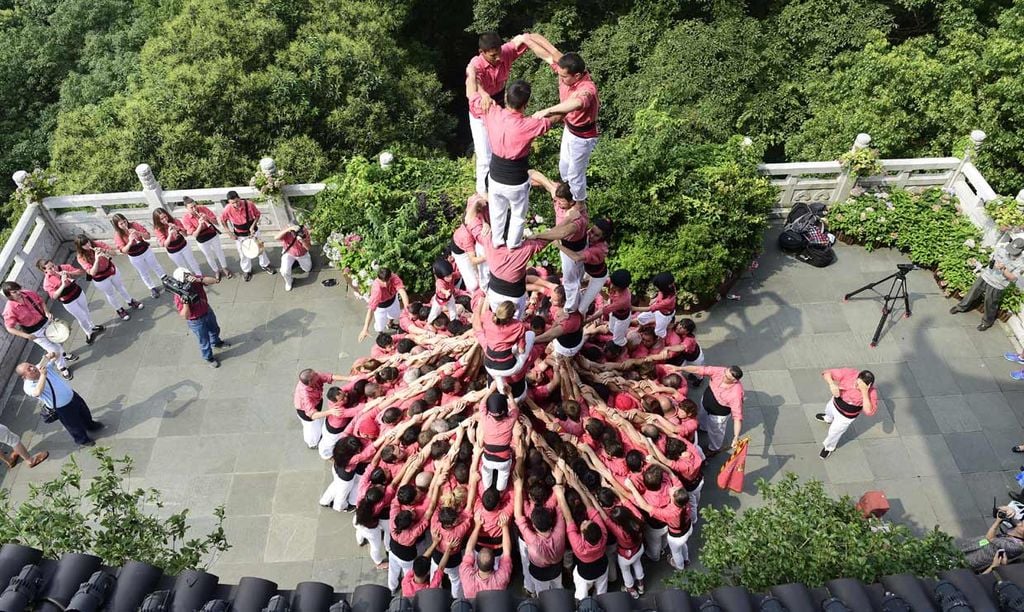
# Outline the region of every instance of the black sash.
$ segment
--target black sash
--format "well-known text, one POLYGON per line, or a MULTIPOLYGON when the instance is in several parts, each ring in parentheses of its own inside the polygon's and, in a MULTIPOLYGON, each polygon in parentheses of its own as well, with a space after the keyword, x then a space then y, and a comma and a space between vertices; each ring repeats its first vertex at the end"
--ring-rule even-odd
MULTIPOLYGON (((461 557, 453 551, 443 569, 455 569, 461 564, 461 557)), ((440 565, 443 554, 438 547, 434 551, 432 554, 432 559, 436 564, 440 565)))
POLYGON ((394 302, 397 296, 397 292, 396 295, 394 295, 389 299, 380 303, 377 307, 378 308, 387 308, 391 306, 394 302))
POLYGON ((127 252, 128 255, 133 257, 138 256, 146 252, 149 248, 148 242, 142 241, 134 243, 132 246, 130 246, 127 252))
POLYGON ((483 456, 484 458, 494 462, 501 462, 508 461, 511 457, 511 447, 508 445, 502 445, 486 444, 483 445, 484 449, 483 456))
POLYGON ((682 360, 686 361, 691 362, 695 360, 699 357, 701 350, 698 344, 692 352, 686 352, 684 351, 679 354, 682 360))
POLYGON ((833 399, 835 407, 844 416, 848 418, 854 418, 858 416, 864 407, 862 406, 851 404, 845 401, 840 397, 834 397, 833 399))
POLYGON ((48 322, 49 320, 46 316, 44 311, 40 305, 39 305, 30 298, 26 296, 24 298, 33 308, 39 314, 41 318, 38 322, 28 325, 17 325, 24 333, 33 333, 44 327, 48 322))
POLYGON ((492 94, 488 94, 492 99, 494 103, 503 108, 506 106, 505 95, 505 91, 504 87, 497 92, 492 94))
POLYGON ((576 570, 582 579, 589 580, 594 580, 600 578, 607 570, 607 556, 603 555, 595 561, 589 562, 585 562, 577 558, 576 561, 576 570))
POLYGON ((592 279, 596 279, 606 277, 608 273, 607 263, 603 261, 597 264, 584 263, 584 270, 592 279))
MULTIPOLYGON (((573 349, 581 344, 584 336, 582 322, 580 326, 576 331, 560 335, 555 339, 559 345, 566 349, 573 349)), ((577 312, 569 316, 571 317, 583 317, 577 312)))
POLYGON ((702 402, 705 410, 709 415, 720 416, 727 416, 731 414, 731 408, 720 403, 715 396, 712 390, 712 384, 709 384, 703 395, 702 402))
POLYGON ((536 580, 543 581, 548 581, 553 580, 561 576, 562 570, 562 565, 559 563, 545 567, 538 566, 531 561, 528 562, 530 575, 536 580))
POLYGON ((515 282, 506 281, 492 274, 490 280, 488 288, 501 296, 510 298, 514 301, 526 294, 526 284, 525 277, 515 282))
POLYGON ((69 285, 66 291, 57 298, 62 303, 69 303, 75 300, 81 295, 82 291, 79 285, 73 281, 71 285, 69 285))
POLYGON ((398 542, 392 537, 390 540, 390 552, 403 561, 409 562, 414 561, 417 556, 417 550, 415 545, 411 546, 407 546, 398 542))
POLYGON ((485 351, 484 363, 485 367, 497 370, 511 370, 516 361, 511 349, 507 349, 502 351, 498 351, 488 348, 485 351))
POLYGON ((462 248, 457 245, 453 240, 449 246, 452 253, 456 255, 464 254, 466 252, 462 248))
POLYGON ((515 186, 528 182, 529 158, 528 154, 522 158, 518 159, 506 159, 492 153, 489 171, 489 178, 493 181, 504 185, 515 186))
POLYGON ((595 129, 597 125, 593 120, 591 122, 578 126, 565 122, 565 126, 571 133, 580 138, 593 138, 597 136, 585 136, 584 134, 595 129))
POLYGON ((583 250, 588 247, 588 241, 585 233, 582 239, 575 241, 571 241, 564 239, 561 240, 561 244, 568 249, 577 253, 583 250))
POLYGON ((204 243, 217 236, 219 232, 213 226, 208 224, 201 230, 197 233, 196 238, 198 243, 204 243))
POLYGON ((244 206, 246 220, 244 224, 237 224, 232 223, 234 233, 236 237, 245 237, 251 235, 251 227, 254 220, 251 218, 250 205, 249 201, 245 201, 244 206))
POLYGON ((176 239, 172 241, 168 242, 166 248, 168 253, 176 253, 180 251, 185 247, 187 243, 185 239, 180 233, 176 235, 176 239))

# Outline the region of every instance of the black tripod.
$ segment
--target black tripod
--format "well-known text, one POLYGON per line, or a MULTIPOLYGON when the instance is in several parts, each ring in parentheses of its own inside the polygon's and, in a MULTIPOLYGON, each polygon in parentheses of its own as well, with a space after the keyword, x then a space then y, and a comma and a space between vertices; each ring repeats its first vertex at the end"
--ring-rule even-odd
POLYGON ((905 308, 904 318, 912 315, 907 284, 906 273, 919 268, 913 264, 897 264, 897 272, 845 295, 843 301, 848 301, 851 297, 891 280, 892 282, 888 292, 884 297, 884 302, 882 310, 882 314, 870 343, 870 347, 876 347, 886 320, 891 313, 897 301, 903 300, 905 308))

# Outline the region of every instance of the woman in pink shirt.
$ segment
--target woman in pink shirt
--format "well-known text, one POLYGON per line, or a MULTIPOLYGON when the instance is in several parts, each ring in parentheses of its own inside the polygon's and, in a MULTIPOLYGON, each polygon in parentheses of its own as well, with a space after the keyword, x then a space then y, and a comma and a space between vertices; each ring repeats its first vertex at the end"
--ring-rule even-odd
POLYGON ((333 460, 332 481, 319 500, 320 506, 331 507, 337 512, 353 510, 357 501, 356 492, 358 488, 359 478, 366 465, 372 458, 376 450, 374 445, 354 436, 350 436, 339 439, 333 449, 333 460))
POLYGON ((455 319, 457 315, 455 300, 454 270, 451 264, 444 258, 436 258, 432 265, 432 270, 435 280, 435 290, 430 302, 430 313, 427 319, 428 324, 433 322, 442 311, 447 310, 449 320, 455 319))
POLYGON ((200 267, 193 255, 190 246, 187 241, 187 233, 182 222, 173 218, 169 212, 162 208, 158 208, 153 211, 152 217, 154 232, 160 245, 165 248, 170 259, 179 267, 185 268, 197 276, 202 276, 200 267))
POLYGON ((214 274, 219 279, 223 277, 233 278, 233 274, 228 270, 220 238, 220 231, 217 227, 218 221, 216 216, 208 207, 199 205, 191 197, 185 196, 182 201, 186 208, 186 212, 182 218, 182 223, 188 234, 194 237, 214 274))
POLYGON ((120 273, 112 260, 113 255, 116 251, 105 243, 88 238, 85 234, 80 234, 75 239, 76 258, 80 267, 86 272, 87 276, 99 290, 103 293, 111 307, 115 308, 117 314, 124 322, 131 319, 128 308, 143 309, 143 304, 137 301, 129 294, 122 281, 120 273))
POLYGON ((515 318, 516 310, 515 304, 509 301, 501 303, 494 312, 487 308, 485 300, 481 300, 474 311, 473 326, 478 336, 483 338, 484 368, 500 387, 504 387, 504 380, 520 372, 525 366, 531 354, 535 339, 535 334, 524 322, 515 318))
POLYGON ((658 293, 652 301, 646 307, 636 306, 632 307, 633 312, 637 313, 636 320, 641 325, 648 325, 654 322, 656 335, 660 338, 664 338, 667 333, 667 328, 674 317, 677 304, 675 280, 671 272, 663 272, 654 276, 651 282, 658 289, 658 293))
POLYGON ((119 213, 112 216, 111 221, 114 231, 114 242, 119 251, 129 256, 130 261, 144 283, 151 290, 151 295, 154 299, 160 296, 161 278, 167 274, 162 266, 157 260, 149 244, 150 234, 141 224, 134 222, 129 222, 124 215, 119 213))
POLYGON ((461 275, 466 291, 472 294, 480 287, 487 285, 487 277, 485 267, 486 257, 484 257, 482 247, 478 247, 477 239, 482 229, 483 221, 487 216, 487 202, 485 198, 477 193, 469 197, 463 221, 453 234, 451 248, 454 261, 461 275))
POLYGON ((827 404, 825 412, 816 414, 815 419, 830 425, 820 455, 821 459, 827 459, 836 448, 842 435, 862 412, 868 416, 873 416, 877 410, 877 391, 874 386, 875 376, 871 371, 848 368, 827 369, 821 374, 832 392, 832 397, 827 404))
POLYGON ((57 265, 50 259, 39 259, 35 265, 44 275, 43 288, 51 298, 61 302, 68 313, 74 317, 86 335, 86 344, 92 344, 97 334, 105 330, 104 326, 93 324, 85 293, 75 279, 86 274, 83 271, 68 264, 57 265))
POLYGON ((742 368, 734 365, 729 367, 691 366, 682 366, 683 371, 704 376, 710 377, 710 382, 701 399, 700 423, 709 435, 708 456, 713 457, 719 452, 723 444, 730 417, 734 424, 733 445, 738 441, 741 427, 744 391, 740 381, 743 375, 742 368))

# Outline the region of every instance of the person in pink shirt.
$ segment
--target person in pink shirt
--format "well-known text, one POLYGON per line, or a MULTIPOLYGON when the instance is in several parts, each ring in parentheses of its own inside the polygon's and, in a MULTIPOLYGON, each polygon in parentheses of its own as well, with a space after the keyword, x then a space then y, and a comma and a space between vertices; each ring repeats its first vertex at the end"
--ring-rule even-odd
POLYGON ((583 314, 579 311, 568 311, 561 308, 564 303, 565 297, 564 288, 560 286, 555 289, 555 294, 552 300, 552 310, 558 309, 554 325, 537 338, 537 342, 551 342, 551 348, 555 354, 566 358, 575 356, 582 348, 584 343, 583 324, 583 314))
POLYGON ((85 344, 92 344, 97 334, 105 330, 104 326, 93 324, 85 293, 75 280, 78 276, 84 276, 85 272, 68 264, 57 265, 50 259, 41 259, 36 262, 37 269, 44 274, 43 288, 51 298, 61 302, 68 313, 74 317, 86 335, 85 344))
POLYGON ((608 330, 612 336, 611 341, 619 346, 627 346, 627 333, 630 327, 631 317, 632 297, 629 288, 632 279, 629 270, 617 270, 611 273, 607 300, 594 314, 587 318, 584 325, 606 316, 608 317, 608 330))
POLYGON ((666 338, 668 327, 674 319, 677 302, 675 281, 671 272, 663 272, 654 276, 651 282, 658 289, 658 293, 648 306, 635 306, 631 309, 637 313, 636 320, 641 325, 647 325, 654 323, 655 334, 660 338, 666 338))
POLYGON ((347 436, 337 441, 332 451, 333 468, 332 475, 332 481, 318 500, 321 506, 333 508, 337 512, 354 510, 358 501, 357 494, 361 475, 365 470, 365 465, 370 462, 376 451, 374 444, 353 436, 347 436))
POLYGON ((379 333, 387 330, 389 321, 399 321, 401 314, 401 309, 409 304, 409 298, 401 278, 386 267, 380 267, 377 272, 377 277, 371 285, 366 317, 358 339, 360 343, 368 337, 371 318, 374 322, 374 330, 379 333))
MULTIPOLYGON (((465 598, 471 600, 475 598, 479 592, 487 590, 506 590, 509 585, 512 569, 512 555, 507 553, 497 558, 491 549, 484 548, 474 555, 474 551, 482 527, 481 523, 477 521, 468 541, 459 571, 460 578, 465 598)), ((502 534, 502 550, 511 551, 511 535, 507 516, 500 519, 502 534)))
POLYGON ((484 450, 481 465, 482 484, 486 490, 493 484, 498 491, 504 491, 507 487, 512 461, 512 439, 513 429, 519 417, 519 409, 515 398, 494 391, 480 404, 480 442, 484 450))
POLYGON ((74 241, 77 263, 91 278, 94 285, 103 293, 111 307, 115 308, 117 315, 124 321, 131 320, 127 308, 141 309, 145 306, 136 300, 129 294, 122 281, 120 274, 112 260, 113 255, 116 251, 106 243, 90 239, 84 234, 79 234, 74 241))
POLYGON ((582 295, 579 306, 581 312, 588 313, 591 306, 599 296, 609 277, 606 260, 609 252, 609 243, 612 233, 612 222, 604 218, 600 218, 593 221, 587 233, 588 246, 582 252, 574 252, 560 245, 560 252, 572 259, 582 262, 584 273, 589 279, 587 286, 582 295))
POLYGON ((504 379, 515 375, 523 369, 532 353, 535 337, 534 332, 526 327, 525 322, 515 319, 515 305, 511 302, 503 302, 493 313, 481 302, 474 313, 473 326, 482 340, 484 367, 486 371, 497 383, 500 388, 505 387, 504 379))
POLYGON ((486 181, 490 167, 491 149, 480 110, 485 112, 492 106, 505 106, 505 89, 512 64, 527 50, 521 34, 505 44, 497 33, 489 32, 480 35, 478 43, 478 54, 471 59, 466 68, 465 96, 468 100, 480 95, 480 108, 476 112, 470 107, 469 120, 474 146, 476 165, 476 190, 478 194, 485 194, 488 190, 486 181))
POLYGON ((331 382, 344 380, 348 377, 334 374, 319 372, 306 368, 300 372, 293 396, 294 407, 302 425, 303 433, 303 439, 309 448, 317 448, 322 435, 322 419, 327 418, 331 411, 321 411, 324 387, 331 382))
POLYGON ((515 249, 522 242, 529 202, 529 155, 532 142, 551 128, 552 121, 546 118, 542 119, 525 116, 523 112, 529 102, 532 90, 528 82, 517 79, 509 85, 506 96, 507 108, 483 102, 483 94, 478 92, 470 98, 470 112, 479 115, 482 119, 491 150, 487 192, 492 244, 496 247, 506 244, 515 249))
POLYGON ((165 270, 157 260, 148 241, 150 234, 142 225, 136 222, 129 222, 124 215, 117 213, 110 218, 114 231, 114 243, 119 251, 129 256, 130 261, 144 283, 150 289, 152 298, 160 297, 161 278, 167 275, 165 270))
POLYGON ((46 352, 56 355, 54 361, 61 376, 67 380, 71 380, 73 376, 66 362, 78 360, 78 356, 64 351, 62 345, 55 343, 45 336, 45 331, 54 317, 45 302, 38 293, 24 288, 13 280, 0 283, 0 291, 7 300, 3 310, 3 319, 5 328, 10 334, 30 341, 41 347, 46 352))
POLYGON ((721 450, 730 417, 735 425, 732 446, 736 444, 741 429, 744 392, 741 380, 744 371, 738 366, 733 365, 729 367, 697 366, 681 366, 683 371, 703 376, 710 377, 710 383, 702 396, 699 416, 700 426, 708 432, 708 456, 713 457, 721 450))
POLYGON ((517 477, 514 483, 514 517, 520 536, 520 549, 525 550, 524 587, 532 598, 547 590, 561 588, 562 563, 566 548, 565 522, 561 513, 539 504, 534 505, 529 515, 525 514, 524 495, 524 471, 517 465, 517 477))
MULTIPOLYGON (((402 597, 413 598, 420 590, 440 588, 444 573, 439 568, 431 573, 431 556, 440 542, 434 541, 423 556, 418 557, 414 560, 411 572, 406 572, 402 579, 401 587, 402 597)), ((452 547, 450 546, 442 555, 442 566, 446 565, 451 554, 452 547)))
POLYGON ((187 234, 183 223, 175 218, 166 210, 162 208, 158 208, 153 211, 152 217, 154 232, 159 244, 166 249, 169 258, 179 267, 184 267, 197 277, 202 275, 199 265, 193 255, 187 240, 187 234))
POLYGON ((228 269, 220 238, 221 233, 217 226, 217 217, 208 207, 197 204, 191 197, 185 196, 182 201, 186 207, 186 211, 181 220, 183 226, 189 236, 193 236, 198 244, 215 276, 219 279, 223 277, 233 278, 233 274, 228 269))
POLYGON ((598 118, 600 103, 596 86, 591 78, 584 61, 577 53, 562 53, 540 34, 523 34, 528 47, 557 74, 559 83, 559 103, 535 113, 535 117, 564 116, 565 126, 560 147, 559 169, 562 180, 570 185, 574 200, 585 201, 587 197, 586 173, 590 157, 599 137, 598 118))
POLYGON ((447 311, 447 315, 450 321, 458 317, 455 300, 456 292, 453 266, 446 259, 438 257, 432 264, 432 270, 435 281, 435 290, 430 302, 430 313, 427 319, 427 323, 432 323, 443 311, 447 311))
POLYGON ((582 260, 571 257, 571 253, 581 253, 588 247, 587 234, 589 220, 585 204, 574 200, 568 183, 556 183, 538 171, 530 170, 531 184, 543 187, 552 197, 556 226, 568 221, 572 226, 572 232, 560 239, 561 283, 566 293, 565 309, 571 311, 578 309, 581 299, 580 287, 584 270, 582 260), (570 210, 576 212, 571 219, 567 216, 570 210))
POLYGON ((486 286, 489 275, 486 265, 486 258, 482 247, 477 241, 483 226, 484 221, 487 217, 487 200, 480 195, 474 194, 468 198, 466 210, 462 222, 453 234, 451 248, 453 258, 463 281, 466 291, 473 295, 479 287, 486 286))
MULTIPOLYGON (((247 238, 257 238, 259 229, 259 221, 261 214, 256 205, 252 201, 240 198, 236 191, 231 190, 226 195, 227 202, 221 215, 221 224, 230 231, 235 239, 243 278, 247 282, 251 280, 252 274, 252 260, 242 253, 242 242, 247 238)), ((266 273, 273 275, 275 271, 271 266, 269 258, 265 250, 261 250, 258 257, 259 264, 266 273)))
POLYGON ((847 368, 826 369, 822 374, 833 396, 826 405, 825 412, 816 414, 815 419, 830 425, 820 453, 821 459, 827 459, 836 448, 842 435, 862 412, 868 416, 872 416, 876 413, 878 404, 877 390, 874 385, 875 377, 871 371, 847 368))
POLYGON ((575 599, 579 601, 589 596, 592 588, 594 597, 607 592, 608 580, 608 559, 606 555, 607 539, 607 531, 597 509, 591 506, 586 495, 581 494, 584 503, 587 507, 586 517, 579 525, 573 520, 571 511, 566 500, 561 469, 555 469, 556 481, 555 494, 564 520, 566 524, 568 540, 576 560, 573 576, 575 591, 575 599))
POLYGON ((293 284, 293 276, 292 271, 293 265, 297 262, 304 273, 309 273, 312 268, 312 260, 309 252, 311 248, 311 239, 308 228, 303 225, 292 225, 278 232, 275 238, 283 243, 280 265, 281 275, 285 282, 285 291, 291 291, 293 284))

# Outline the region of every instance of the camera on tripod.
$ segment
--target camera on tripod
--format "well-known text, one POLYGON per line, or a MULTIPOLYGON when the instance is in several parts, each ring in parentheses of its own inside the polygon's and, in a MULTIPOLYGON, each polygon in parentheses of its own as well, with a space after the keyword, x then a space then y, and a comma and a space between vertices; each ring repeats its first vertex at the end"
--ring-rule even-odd
POLYGON ((192 281, 187 279, 182 281, 179 281, 168 275, 163 275, 161 280, 165 288, 172 293, 177 296, 186 304, 192 304, 199 300, 199 294, 193 287, 192 281))
POLYGON ((897 264, 898 270, 905 273, 914 270, 920 269, 920 267, 915 264, 897 264))

